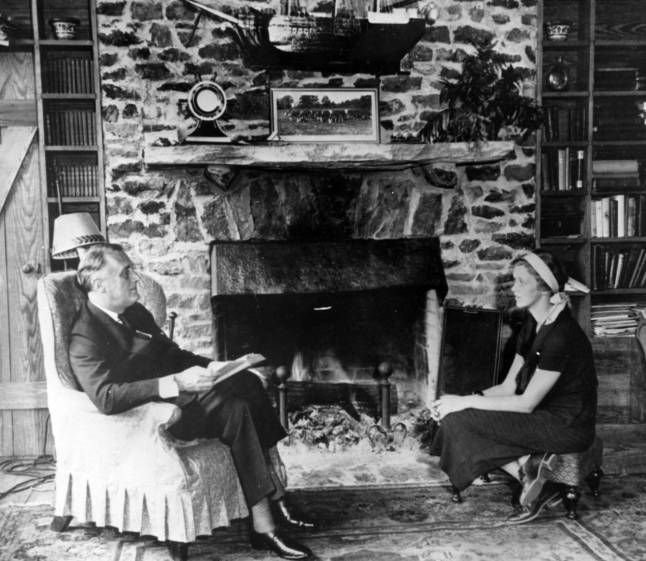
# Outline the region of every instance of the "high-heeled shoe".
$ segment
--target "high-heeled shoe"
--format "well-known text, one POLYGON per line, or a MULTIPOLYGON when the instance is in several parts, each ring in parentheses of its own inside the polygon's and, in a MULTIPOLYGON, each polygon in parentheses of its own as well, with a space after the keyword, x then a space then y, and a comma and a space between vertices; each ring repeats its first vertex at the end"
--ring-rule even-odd
POLYGON ((284 499, 280 499, 272 502, 275 517, 277 518, 279 522, 283 522, 295 528, 310 529, 314 529, 315 525, 313 522, 306 520, 299 519, 291 513, 284 499))
POLYGON ((281 557, 285 559, 295 560, 306 559, 310 557, 311 553, 307 548, 285 536, 281 536, 276 531, 264 533, 256 532, 252 530, 250 533, 250 540, 251 546, 255 549, 272 551, 281 557))

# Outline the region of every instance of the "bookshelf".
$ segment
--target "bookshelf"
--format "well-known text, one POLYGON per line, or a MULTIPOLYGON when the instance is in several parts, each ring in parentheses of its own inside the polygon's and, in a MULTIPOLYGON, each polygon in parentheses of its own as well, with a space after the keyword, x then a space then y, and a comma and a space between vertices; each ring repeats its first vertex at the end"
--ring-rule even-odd
POLYGON ((545 109, 545 123, 538 140, 537 161, 537 238, 539 246, 555 253, 565 262, 570 274, 590 287, 591 293, 573 295, 573 308, 581 325, 593 336, 629 335, 635 306, 646 306, 646 13, 640 0, 542 0, 539 7, 537 66, 538 96, 545 109), (572 23, 567 39, 550 39, 544 23, 565 20, 572 23))
MULTIPOLYGON (((91 214, 103 232, 105 232, 105 211, 100 94, 96 21, 96 3, 92 0, 4 0, 1 8, 4 13, 10 14, 15 25, 15 32, 3 49, 23 53, 32 60, 35 77, 35 110, 34 121, 39 131, 40 173, 42 180, 45 212, 49 226, 46 230, 46 242, 49 248, 54 219, 61 213, 86 211, 91 214), (76 18, 79 23, 73 38, 58 38, 49 22, 52 18, 76 18)), ((50 261, 51 270, 61 268, 62 262, 50 261)))

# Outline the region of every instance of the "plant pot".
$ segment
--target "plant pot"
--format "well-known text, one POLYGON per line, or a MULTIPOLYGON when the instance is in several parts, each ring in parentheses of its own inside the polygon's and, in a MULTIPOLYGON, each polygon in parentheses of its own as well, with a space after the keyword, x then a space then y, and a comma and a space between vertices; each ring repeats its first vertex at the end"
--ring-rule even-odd
POLYGON ((80 22, 77 18, 68 17, 70 18, 52 18, 49 22, 53 30, 56 39, 66 40, 75 39, 80 22))
POLYGON ((546 22, 544 27, 545 31, 545 35, 548 40, 553 41, 563 41, 567 40, 569 34, 572 27, 572 23, 568 21, 558 20, 554 21, 546 22))

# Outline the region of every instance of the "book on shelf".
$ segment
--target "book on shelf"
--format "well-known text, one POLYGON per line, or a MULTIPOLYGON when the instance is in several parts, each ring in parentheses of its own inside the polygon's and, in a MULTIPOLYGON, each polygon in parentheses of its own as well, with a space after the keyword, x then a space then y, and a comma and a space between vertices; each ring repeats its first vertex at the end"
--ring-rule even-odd
POLYGON ((568 147, 547 151, 542 153, 541 157, 542 175, 541 184, 543 192, 560 191, 570 191, 583 189, 585 181, 585 152, 582 150, 574 150, 568 147))
POLYGON ((614 237, 620 238, 627 237, 639 237, 646 236, 646 195, 630 194, 619 194, 591 200, 591 228, 592 236, 601 238, 614 237))
POLYGON ((638 68, 614 67, 596 67, 594 74, 594 82, 596 90, 608 90, 612 91, 623 90, 635 90, 638 76, 638 68))
POLYGON ((606 174, 612 175, 616 174, 623 175, 639 174, 639 161, 634 159, 597 159, 592 161, 592 169, 593 175, 597 176, 606 174))
POLYGON ((598 191, 605 190, 643 189, 646 186, 643 186, 639 175, 617 175, 610 175, 594 176, 592 181, 593 189, 598 191))
POLYGON ((574 180, 575 185, 575 189, 583 189, 584 185, 585 165, 585 154, 584 150, 577 150, 576 155, 576 164, 574 180))
POLYGON ((586 108, 582 105, 573 106, 560 106, 555 105, 546 107, 544 117, 544 129, 545 139, 547 142, 568 141, 575 141, 584 139, 586 134, 585 119, 586 108))
POLYGON ((646 249, 635 247, 618 248, 595 245, 592 252, 593 280, 593 289, 598 290, 642 288, 646 287, 646 249))

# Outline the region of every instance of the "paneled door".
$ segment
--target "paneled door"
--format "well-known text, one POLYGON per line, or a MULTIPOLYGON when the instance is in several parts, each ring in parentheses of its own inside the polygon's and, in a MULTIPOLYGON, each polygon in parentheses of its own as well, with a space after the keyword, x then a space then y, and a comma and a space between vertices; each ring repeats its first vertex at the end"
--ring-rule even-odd
POLYGON ((0 456, 35 456, 44 452, 51 453, 53 446, 51 436, 46 439, 47 417, 43 361, 37 316, 36 286, 46 264, 44 211, 46 207, 46 195, 40 181, 40 161, 37 128, 36 95, 33 50, 0 52, 0 456))

